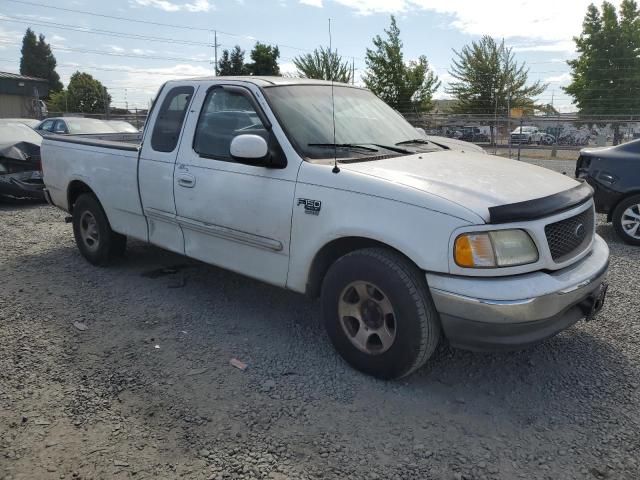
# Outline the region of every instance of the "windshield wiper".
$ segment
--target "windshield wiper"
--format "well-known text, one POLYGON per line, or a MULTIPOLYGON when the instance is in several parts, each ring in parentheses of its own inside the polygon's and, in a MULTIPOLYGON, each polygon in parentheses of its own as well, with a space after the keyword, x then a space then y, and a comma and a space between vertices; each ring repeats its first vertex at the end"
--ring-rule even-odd
POLYGON ((356 144, 346 143, 342 144, 326 143, 311 143, 307 145, 311 147, 335 148, 342 148, 359 149, 372 152, 378 152, 378 149, 373 148, 362 145, 356 144))
POLYGON ((395 146, 391 146, 380 144, 371 143, 370 145, 372 145, 392 151, 397 153, 406 154, 413 154, 416 153, 402 148, 399 148, 395 146))
POLYGON ((431 144, 433 143, 429 141, 424 139, 410 139, 412 140, 407 140, 396 143, 395 145, 399 145, 418 144, 431 144))

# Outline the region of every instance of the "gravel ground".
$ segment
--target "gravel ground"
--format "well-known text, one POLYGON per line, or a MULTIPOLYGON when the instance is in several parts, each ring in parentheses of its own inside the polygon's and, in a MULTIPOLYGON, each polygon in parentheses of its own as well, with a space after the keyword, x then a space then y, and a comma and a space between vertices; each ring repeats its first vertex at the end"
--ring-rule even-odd
MULTIPOLYGON (((131 243, 126 260, 106 270, 91 266, 80 257, 62 212, 43 205, 0 205, 0 479, 179 478, 210 479, 594 479, 640 479, 640 286, 638 280, 640 250, 619 243, 610 225, 599 224, 598 231, 609 243, 612 252, 608 303, 596 322, 581 323, 539 346, 515 353, 477 354, 442 347, 424 369, 402 382, 381 382, 354 372, 334 353, 320 325, 318 302, 138 243, 131 243), (233 357, 249 365, 244 371, 229 365, 233 357)), ((572 173, 571 161, 541 163, 572 173)))

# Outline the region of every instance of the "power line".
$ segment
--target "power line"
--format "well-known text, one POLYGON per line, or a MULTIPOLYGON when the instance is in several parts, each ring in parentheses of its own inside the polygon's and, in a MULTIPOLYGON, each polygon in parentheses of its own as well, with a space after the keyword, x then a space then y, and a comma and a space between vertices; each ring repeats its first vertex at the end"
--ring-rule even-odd
POLYGON ((185 40, 136 34, 102 29, 79 27, 67 24, 45 21, 36 21, 26 20, 14 17, 3 16, 5 17, 0 17, 0 21, 14 23, 18 23, 26 25, 32 25, 45 26, 51 28, 89 34, 100 35, 123 38, 174 44, 200 46, 210 47, 212 45, 207 42, 201 42, 189 40, 185 40))
POLYGON ((77 13, 104 18, 150 25, 174 28, 194 31, 212 32, 216 30, 218 34, 221 34, 233 37, 246 39, 267 44, 276 45, 281 48, 285 48, 305 52, 311 52, 312 50, 271 41, 263 40, 258 39, 252 36, 223 31, 215 27, 206 28, 189 25, 172 24, 124 17, 87 11, 86 10, 74 9, 23 0, 5 0, 11 2, 31 6, 39 7, 68 12, 77 13))
MULTIPOLYGON (((132 58, 145 59, 165 60, 170 61, 185 61, 192 62, 209 63, 209 60, 201 59, 178 57, 167 57, 144 54, 131 54, 120 52, 111 52, 99 50, 95 50, 83 49, 60 46, 55 46, 56 50, 79 53, 101 55, 132 58)), ((0 44, 19 46, 19 44, 13 43, 8 41, 0 40, 0 44)))

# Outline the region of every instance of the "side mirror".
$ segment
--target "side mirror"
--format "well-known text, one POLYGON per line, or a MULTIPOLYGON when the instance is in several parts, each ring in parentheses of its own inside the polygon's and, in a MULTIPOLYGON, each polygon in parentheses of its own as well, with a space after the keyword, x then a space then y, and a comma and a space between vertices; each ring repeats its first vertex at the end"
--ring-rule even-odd
POLYGON ((243 134, 234 137, 230 145, 230 153, 233 159, 243 162, 255 165, 263 165, 267 159, 269 152, 268 144, 261 136, 253 134, 243 134))
POLYGON ((426 137, 426 132, 423 128, 419 127, 414 128, 416 129, 421 136, 426 137))

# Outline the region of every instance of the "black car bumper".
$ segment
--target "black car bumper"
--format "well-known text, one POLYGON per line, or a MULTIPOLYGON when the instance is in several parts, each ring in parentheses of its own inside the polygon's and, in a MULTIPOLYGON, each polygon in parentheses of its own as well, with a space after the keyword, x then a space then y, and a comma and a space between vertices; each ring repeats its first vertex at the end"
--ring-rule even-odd
POLYGON ((44 199, 44 183, 41 177, 31 171, 0 175, 0 195, 10 197, 36 199, 40 200, 44 199))

